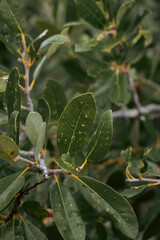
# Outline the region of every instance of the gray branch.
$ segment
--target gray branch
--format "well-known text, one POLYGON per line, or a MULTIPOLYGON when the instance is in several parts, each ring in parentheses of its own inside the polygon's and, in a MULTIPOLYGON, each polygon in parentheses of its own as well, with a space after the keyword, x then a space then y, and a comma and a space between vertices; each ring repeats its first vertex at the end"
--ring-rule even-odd
MULTIPOLYGON (((139 112, 142 114, 140 115, 144 114, 148 114, 150 115, 152 119, 157 118, 159 118, 160 117, 159 113, 160 115, 160 105, 156 104, 150 104, 146 106, 140 106, 140 107, 139 111, 137 108, 131 109, 127 109, 129 108, 124 107, 121 109, 117 111, 113 112, 113 118, 138 118, 139 116, 139 112)), ((141 120, 144 120, 143 116, 141 116, 141 120)))

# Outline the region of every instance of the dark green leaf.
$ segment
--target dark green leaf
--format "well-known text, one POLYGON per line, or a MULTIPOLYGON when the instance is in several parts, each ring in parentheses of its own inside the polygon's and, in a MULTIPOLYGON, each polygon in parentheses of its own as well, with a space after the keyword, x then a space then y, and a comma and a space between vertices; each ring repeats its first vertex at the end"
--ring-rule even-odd
POLYGON ((85 231, 85 227, 80 215, 78 208, 72 195, 71 194, 70 190, 63 185, 58 182, 53 187, 50 194, 50 199, 52 207, 54 214, 54 218, 58 229, 64 239, 65 240, 69 240, 67 239, 74 240, 85 240, 85 235, 86 235, 85 231))
POLYGON ((16 137, 16 142, 18 145, 19 139, 19 129, 20 121, 21 103, 21 91, 19 85, 19 73, 17 68, 14 68, 10 73, 9 78, 7 83, 6 92, 6 98, 8 113, 8 117, 9 121, 12 113, 12 112, 16 111, 20 112, 19 113, 16 119, 16 126, 17 130, 16 137))
POLYGON ((100 120, 96 131, 90 141, 88 147, 88 152, 87 159, 89 159, 93 161, 97 161, 102 159, 107 153, 110 147, 112 141, 113 129, 112 115, 112 111, 108 110, 110 111, 106 111, 102 116, 100 120))
POLYGON ((22 207, 27 213, 28 214, 33 217, 37 219, 41 220, 49 215, 47 210, 41 206, 39 202, 35 201, 26 201, 28 202, 24 202, 22 206, 22 207))
POLYGON ((66 94, 65 96, 64 90, 62 86, 58 81, 52 80, 48 80, 46 88, 43 94, 43 96, 47 101, 50 107, 51 111, 51 120, 58 120, 67 103, 66 94))
POLYGON ((3 160, 8 160, 12 159, 13 161, 13 158, 17 157, 19 153, 18 147, 14 141, 9 137, 8 136, 0 135, 0 158, 3 160))
POLYGON ((0 212, 9 204, 16 194, 20 191, 23 186, 25 182, 25 180, 24 176, 20 176, 20 173, 15 173, 17 174, 10 175, 6 177, 1 179, 0 182, 0 187, 1 185, 0 192, 0 212))
POLYGON ((21 228, 21 224, 17 219, 13 220, 13 219, 11 220, 7 223, 3 229, 2 233, 1 240, 8 240, 6 239, 14 240, 21 239, 19 240, 24 240, 23 231, 22 226, 21 228))
POLYGON ((34 225, 28 220, 24 221, 23 220, 23 225, 25 237, 25 240, 47 240, 47 237, 41 232, 39 228, 38 228, 34 225))
POLYGON ((114 224, 115 228, 116 228, 126 236, 132 239, 136 238, 136 237, 138 233, 138 226, 136 216, 131 206, 127 201, 125 198, 124 198, 117 192, 107 185, 96 180, 88 177, 80 177, 78 180, 78 185, 80 190, 84 197, 99 214, 103 217, 110 220, 114 224))
POLYGON ((22 10, 22 2, 19 0, 10 1, 8 0, 0 0, 0 15, 4 21, 12 31, 19 32, 18 24, 22 29, 25 27, 25 23, 24 12, 22 10))
POLYGON ((77 9, 80 16, 81 17, 91 24, 95 27, 98 28, 102 28, 102 30, 107 22, 107 21, 105 17, 102 12, 98 6, 95 2, 96 1, 90 0, 75 0, 77 9))
POLYGON ((45 98, 42 97, 38 99, 38 110, 37 110, 41 115, 43 119, 44 122, 49 123, 51 115, 51 112, 50 107, 48 103, 45 98))
POLYGON ((87 93, 79 96, 71 100, 65 108, 58 122, 57 138, 57 142, 60 153, 69 153, 72 157, 76 152, 82 148, 84 144, 88 134, 93 124, 96 112, 96 109, 95 100, 92 94, 93 93, 87 93))
POLYGON ((14 111, 14 113, 13 111, 10 117, 9 123, 8 136, 10 137, 16 142, 18 136, 16 135, 19 133, 19 129, 16 127, 19 127, 17 122, 19 113, 18 111, 14 111))

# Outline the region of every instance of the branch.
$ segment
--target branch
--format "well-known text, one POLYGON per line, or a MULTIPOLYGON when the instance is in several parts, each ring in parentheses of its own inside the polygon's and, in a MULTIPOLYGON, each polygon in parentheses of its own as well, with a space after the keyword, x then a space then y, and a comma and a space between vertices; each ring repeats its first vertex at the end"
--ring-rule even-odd
POLYGON ((127 178, 127 181, 130 182, 150 182, 160 184, 160 179, 155 179, 145 178, 141 177, 140 179, 138 178, 127 178))
POLYGON ((20 155, 22 155, 26 157, 33 158, 34 158, 34 152, 33 151, 29 151, 19 150, 20 155))
POLYGON ((32 101, 30 97, 29 79, 30 62, 30 61, 28 53, 28 50, 26 46, 26 43, 24 35, 22 35, 22 43, 25 54, 24 60, 23 62, 25 70, 25 86, 24 93, 26 97, 28 107, 28 111, 32 112, 33 110, 33 105, 32 101))
MULTIPOLYGON (((120 110, 113 112, 113 118, 135 118, 139 117, 139 110, 136 108, 132 109, 128 109, 125 107, 120 110)), ((160 115, 157 115, 157 113, 160 113, 160 105, 156 104, 150 104, 146 106, 141 106, 140 109, 140 113, 143 114, 151 114, 151 118, 153 119, 159 117, 160 117, 160 115)), ((142 115, 141 120, 144 120, 143 116, 142 115)))
MULTIPOLYGON (((40 171, 40 172, 44 172, 44 167, 42 165, 38 164, 35 162, 33 162, 27 159, 23 158, 20 156, 19 156, 15 158, 15 161, 19 161, 27 164, 31 167, 32 167, 40 171)), ((60 173, 67 173, 65 174, 69 173, 65 170, 61 169, 47 169, 48 173, 48 175, 52 175, 54 174, 56 175, 60 173)))
POLYGON ((142 111, 141 106, 137 92, 134 82, 133 78, 132 78, 128 72, 127 73, 127 77, 129 82, 133 97, 133 99, 138 111, 138 115, 142 114, 141 113, 141 109, 142 111))

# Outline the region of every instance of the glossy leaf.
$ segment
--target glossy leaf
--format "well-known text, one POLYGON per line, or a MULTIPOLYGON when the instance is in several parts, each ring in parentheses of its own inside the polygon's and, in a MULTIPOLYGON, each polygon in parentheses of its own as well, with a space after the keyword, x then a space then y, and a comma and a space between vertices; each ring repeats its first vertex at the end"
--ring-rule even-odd
POLYGON ((90 141, 88 147, 88 153, 87 158, 93 161, 97 161, 102 159, 107 153, 110 147, 112 141, 113 129, 112 115, 112 111, 108 110, 110 111, 106 111, 102 116, 100 120, 96 131, 90 141))
POLYGON ((25 26, 25 19, 24 14, 22 10, 22 6, 20 1, 18 0, 11 1, 7 0, 0 0, 0 15, 1 17, 8 26, 12 31, 19 32, 18 24, 23 29, 25 26))
POLYGON ((126 77, 123 73, 119 73, 114 76, 113 84, 109 97, 112 102, 118 106, 122 106, 128 104, 130 100, 131 95, 129 89, 129 85, 128 81, 126 77))
POLYGON ((34 225, 28 220, 24 221, 23 222, 23 226, 24 230, 25 240, 47 240, 47 238, 44 234, 44 233, 41 232, 39 228, 38 228, 34 225))
POLYGON ((38 112, 30 112, 27 117, 26 122, 26 132, 29 138, 29 139, 33 145, 36 145, 37 143, 40 132, 41 126, 43 122, 42 117, 38 112))
POLYGON ((14 141, 9 137, 4 135, 0 135, 0 158, 3 160, 8 160, 12 159, 13 161, 13 158, 17 157, 19 153, 18 147, 14 141))
POLYGON ((43 119, 44 122, 49 123, 51 115, 51 112, 50 107, 48 103, 45 98, 42 97, 38 99, 38 110, 37 110, 41 115, 43 119))
POLYGON ((51 111, 51 120, 58 120, 67 103, 66 94, 65 96, 64 90, 62 86, 58 81, 52 80, 48 80, 46 88, 43 94, 43 96, 47 101, 50 107, 51 111))
POLYGON ((99 214, 103 217, 110 220, 119 231, 129 238, 133 239, 137 237, 138 232, 138 228, 137 219, 135 214, 131 206, 127 201, 125 198, 124 198, 117 192, 113 189, 107 185, 94 179, 87 177, 80 177, 78 180, 78 185, 80 190, 84 197, 99 214))
POLYGON ((27 213, 29 215, 37 219, 41 220, 49 215, 47 210, 41 206, 39 202, 35 201, 27 201, 23 203, 22 207, 27 213))
POLYGON ((60 153, 69 153, 72 157, 76 152, 82 148, 84 144, 88 134, 93 124, 96 112, 96 107, 94 98, 92 94, 93 93, 86 93, 72 99, 68 104, 64 110, 60 118, 58 123, 57 136, 57 142, 60 153))
POLYGON ((18 135, 19 129, 16 127, 18 127, 17 124, 18 126, 17 122, 19 114, 19 113, 18 111, 14 111, 14 113, 13 111, 10 117, 9 123, 8 136, 11 137, 16 143, 17 137, 17 133, 18 135))
POLYGON ((16 194, 20 191, 23 186, 25 182, 25 180, 24 176, 20 176, 20 173, 15 173, 17 174, 13 174, 1 179, 0 180, 0 212, 4 209, 5 209, 8 204, 9 204, 16 194))
POLYGON ((102 12, 98 6, 95 2, 94 0, 75 0, 79 15, 88 22, 92 25, 97 28, 104 28, 104 27, 107 22, 106 18, 105 17, 102 12))
POLYGON ((46 122, 43 122, 41 126, 37 142, 35 150, 35 160, 38 160, 38 156, 40 152, 43 148, 45 142, 46 130, 46 122))
POLYGON ((21 103, 21 91, 19 85, 19 73, 17 68, 14 68, 10 73, 9 78, 7 83, 6 92, 6 100, 8 112, 8 117, 9 121, 12 113, 12 112, 17 111, 19 112, 19 115, 17 116, 16 123, 16 130, 17 128, 16 137, 16 142, 18 145, 19 139, 19 129, 20 121, 21 103))
POLYGON ((53 187, 51 191, 50 196, 51 205, 53 210, 55 222, 59 231, 64 239, 65 240, 69 240, 67 239, 74 240, 84 240, 85 238, 85 227, 80 215, 78 208, 72 195, 69 189, 67 188, 63 185, 58 182, 53 187))
POLYGON ((3 229, 2 233, 1 240, 11 239, 14 240, 19 239, 24 240, 23 231, 21 224, 17 219, 13 220, 13 219, 11 220, 7 223, 3 229))

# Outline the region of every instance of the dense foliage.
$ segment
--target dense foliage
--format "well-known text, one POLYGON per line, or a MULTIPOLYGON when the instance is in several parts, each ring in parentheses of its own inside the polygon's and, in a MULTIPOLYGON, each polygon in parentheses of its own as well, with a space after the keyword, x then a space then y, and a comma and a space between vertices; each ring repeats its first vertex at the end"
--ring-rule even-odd
POLYGON ((0 239, 19 239, 23 240, 40 239, 90 240, 147 239, 160 239, 160 231, 159 227, 160 211, 159 189, 160 179, 160 129, 159 125, 160 111, 160 47, 159 42, 160 2, 155 0, 20 0, 0 0, 0 215, 0 239))

